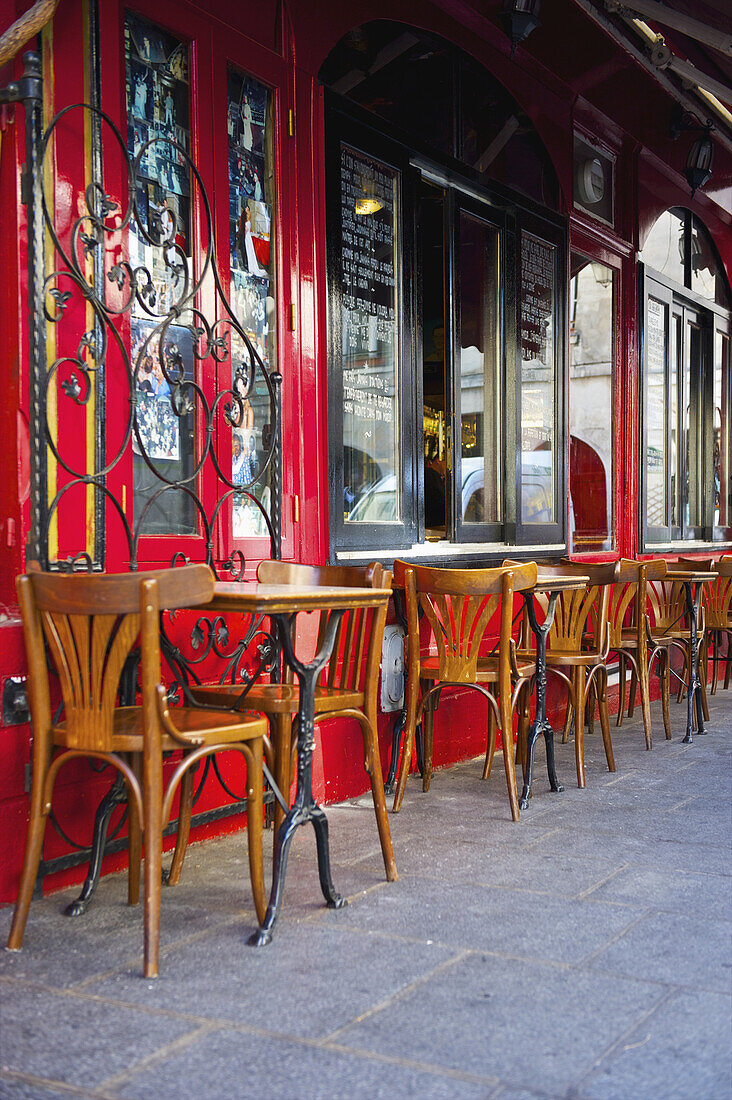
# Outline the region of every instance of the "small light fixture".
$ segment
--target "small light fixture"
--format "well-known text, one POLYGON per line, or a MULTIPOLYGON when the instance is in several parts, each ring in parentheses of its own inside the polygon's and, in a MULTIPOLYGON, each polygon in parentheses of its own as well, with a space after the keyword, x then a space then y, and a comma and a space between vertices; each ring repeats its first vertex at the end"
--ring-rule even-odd
POLYGON ((592 272, 596 283, 604 289, 607 289, 611 284, 613 280, 613 273, 612 268, 594 260, 591 264, 592 272))
POLYGON ((710 136, 710 128, 705 126, 703 135, 696 138, 689 152, 684 170, 684 174, 691 188, 692 198, 697 189, 704 186, 713 175, 714 146, 710 136))
POLYGON ((364 194, 364 196, 356 200, 355 207, 356 214, 366 216, 374 214, 382 209, 383 205, 379 200, 372 196, 364 194))
POLYGON ((526 39, 533 30, 540 26, 539 14, 541 6, 541 0, 503 0, 503 5, 499 17, 506 33, 511 40, 511 55, 513 59, 517 45, 526 39))
POLYGON ((684 110, 681 104, 677 104, 672 113, 670 124, 670 138, 677 141, 683 131, 691 131, 700 132, 690 149, 683 172, 691 189, 692 197, 712 176, 714 153, 714 145, 711 138, 711 133, 715 126, 710 118, 704 124, 700 124, 694 116, 684 110))
POLYGON ((383 202, 377 197, 375 183, 367 174, 361 175, 361 190, 360 194, 355 201, 355 211, 357 215, 367 216, 373 215, 383 208, 383 202))

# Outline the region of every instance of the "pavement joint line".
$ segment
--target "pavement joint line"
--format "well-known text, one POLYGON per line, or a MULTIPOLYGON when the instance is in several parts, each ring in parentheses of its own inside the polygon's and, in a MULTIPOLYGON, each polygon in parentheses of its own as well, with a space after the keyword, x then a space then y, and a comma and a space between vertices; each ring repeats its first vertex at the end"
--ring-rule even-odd
POLYGON ((395 1056, 386 1055, 373 1051, 356 1047, 347 1047, 340 1044, 322 1042, 315 1045, 319 1048, 374 1062, 415 1070, 433 1076, 483 1085, 495 1085, 499 1084, 499 1079, 492 1075, 479 1075, 455 1069, 451 1067, 433 1063, 427 1063, 395 1056))
POLYGON ((666 813, 671 813, 679 810, 699 800, 698 796, 689 796, 678 803, 664 808, 661 812, 666 813))
POLYGON ((72 1097, 85 1098, 96 1100, 102 1096, 97 1090, 71 1084, 55 1079, 3 1068, 0 1072, 0 1085, 4 1079, 28 1084, 38 1088, 51 1089, 67 1094, 72 1097))
POLYGON ((610 946, 617 942, 626 935, 629 931, 655 912, 655 909, 651 907, 646 907, 639 912, 631 921, 602 945, 591 952, 578 961, 578 966, 582 968, 592 969, 591 964, 594 960, 607 951, 610 946))
POLYGON ((631 867, 633 863, 628 862, 616 868, 602 879, 595 883, 591 886, 580 892, 576 896, 576 900, 587 900, 593 893, 625 870, 631 867))
POLYGON ((368 1019, 401 1000, 438 975, 447 971, 468 957, 469 952, 465 950, 458 950, 458 953, 451 958, 443 961, 400 988, 347 1023, 341 1025, 322 1039, 323 1043, 331 1043, 346 1030, 368 1019))
POLYGON ((623 1049, 623 1045, 633 1032, 645 1023, 676 995, 676 990, 670 987, 667 992, 652 1006, 648 1009, 643 1011, 625 1030, 615 1041, 609 1044, 605 1051, 595 1057, 586 1071, 575 1081, 574 1088, 575 1093, 579 1095, 583 1084, 599 1066, 615 1052, 623 1049))
POLYGON ((103 1095, 113 1095, 118 1086, 131 1082, 142 1071, 158 1063, 187 1049, 201 1038, 220 1030, 219 1026, 206 1023, 161 1046, 123 1071, 110 1077, 105 1078, 98 1086, 103 1095))

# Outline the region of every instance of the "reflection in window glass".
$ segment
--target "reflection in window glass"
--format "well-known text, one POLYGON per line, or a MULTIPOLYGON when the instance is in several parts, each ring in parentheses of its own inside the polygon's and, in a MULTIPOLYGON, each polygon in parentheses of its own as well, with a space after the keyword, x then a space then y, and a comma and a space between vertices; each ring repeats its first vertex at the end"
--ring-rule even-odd
POLYGON ((521 515, 523 523, 555 523, 556 513, 554 494, 555 470, 555 343, 554 321, 556 288, 555 246, 523 231, 521 237, 521 288, 520 337, 522 362, 521 379, 521 515))
MULTIPOLYGON (((228 72, 227 120, 229 160, 230 296, 233 312, 267 371, 273 371, 276 365, 274 218, 275 190, 273 146, 272 94, 266 87, 250 77, 230 68, 228 72)), ((263 514, 247 493, 257 496, 268 515, 271 511, 270 473, 263 480, 259 473, 270 443, 270 401, 259 367, 255 371, 249 351, 239 334, 232 332, 232 387, 241 396, 243 407, 232 426, 232 482, 248 491, 233 498, 233 537, 240 538, 267 535, 263 514)))
POLYGON ((725 279, 718 259, 706 229, 696 218, 692 218, 692 227, 690 237, 690 247, 691 289, 705 299, 725 306, 729 305, 725 279))
POLYGON ((665 526, 667 522, 666 493, 666 446, 665 435, 667 324, 667 305, 649 296, 646 321, 646 401, 645 405, 646 427, 646 519, 648 526, 665 526))
POLYGON ((463 521, 467 523, 495 522, 499 520, 499 457, 501 442, 500 390, 499 373, 500 337, 498 303, 499 284, 498 271, 498 230, 480 220, 463 212, 460 217, 459 277, 460 297, 460 344, 459 378, 460 394, 463 521))
POLYGON ((134 518, 143 534, 194 534, 196 529, 194 505, 187 492, 165 488, 165 482, 180 482, 191 476, 194 468, 194 403, 186 383, 194 380, 193 339, 186 322, 161 328, 165 318, 186 293, 191 261, 190 216, 190 174, 185 155, 190 147, 188 46, 163 30, 129 12, 125 16, 126 82, 129 153, 139 159, 135 197, 135 216, 129 228, 129 254, 147 310, 136 299, 131 315, 131 354, 136 387, 136 402, 133 445, 134 518))
POLYGON ((656 221, 644 245, 641 256, 643 263, 682 285, 684 284, 684 223, 682 217, 672 210, 666 210, 656 221))
POLYGON ((577 257, 572 268, 580 268, 570 284, 570 470, 571 509, 570 514, 571 547, 574 552, 613 549, 612 512, 613 468, 612 459, 614 340, 614 273, 611 268, 577 257))
POLYGON ((396 235, 399 173, 343 144, 341 148, 341 208, 342 242, 341 259, 343 407, 344 518, 350 522, 396 522, 401 519, 402 508, 396 471, 399 467, 397 389, 399 356, 397 292, 395 274, 398 262, 396 235))
POLYGON ((732 390, 730 384, 729 338, 717 329, 715 333, 714 354, 714 412, 713 435, 714 525, 725 529, 732 526, 732 479, 730 471, 730 465, 732 442, 730 438, 730 419, 732 390))

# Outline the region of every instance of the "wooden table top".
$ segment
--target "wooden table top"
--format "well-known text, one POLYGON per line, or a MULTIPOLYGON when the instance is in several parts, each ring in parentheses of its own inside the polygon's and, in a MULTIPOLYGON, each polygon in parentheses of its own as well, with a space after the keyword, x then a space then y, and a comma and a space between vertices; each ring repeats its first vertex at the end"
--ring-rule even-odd
POLYGON ((288 584, 276 585, 253 582, 216 582, 213 600, 205 606, 213 612, 256 612, 276 614, 290 614, 300 611, 331 609, 337 610, 361 607, 377 607, 388 601, 392 591, 384 589, 288 584))
POLYGON ((706 570, 692 570, 685 568, 678 569, 672 568, 667 568, 666 578, 673 581, 697 583, 711 583, 717 581, 717 573, 706 570))
POLYGON ((559 592, 583 589, 589 582, 590 578, 586 576, 558 572, 554 572, 552 568, 539 565, 537 569, 537 581, 531 592, 559 592))

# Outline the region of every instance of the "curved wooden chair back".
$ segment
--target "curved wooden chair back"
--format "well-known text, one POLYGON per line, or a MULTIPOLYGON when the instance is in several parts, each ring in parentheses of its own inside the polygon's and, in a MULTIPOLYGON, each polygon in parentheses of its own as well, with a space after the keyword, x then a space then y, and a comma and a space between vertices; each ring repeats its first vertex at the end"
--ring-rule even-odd
MULTIPOLYGON (((319 677, 318 686, 332 690, 343 689, 375 697, 378 685, 378 670, 381 654, 381 643, 387 611, 386 605, 380 609, 362 608, 345 611, 340 620, 330 660, 319 677)), ((392 590, 392 574, 378 563, 371 563, 365 567, 347 566, 313 566, 270 560, 264 560, 258 566, 257 577, 261 584, 291 584, 384 589, 392 590)), ((318 632, 318 650, 322 643, 331 612, 320 612, 318 632)), ((292 682, 293 672, 287 667, 284 681, 292 682)))
POLYGON ((125 574, 75 575, 34 572, 17 578, 17 589, 26 633, 29 668, 30 702, 36 737, 50 729, 51 719, 47 670, 43 642, 46 638, 59 679, 64 705, 67 747, 100 752, 112 752, 113 719, 123 667, 137 638, 141 638, 143 696, 160 683, 159 610, 199 605, 213 598, 214 578, 207 565, 192 565, 178 569, 125 574))
POLYGON ((536 582, 536 563, 526 563, 515 568, 502 566, 490 569, 462 570, 414 565, 395 561, 395 574, 405 585, 409 637, 418 643, 409 646, 410 665, 419 661, 419 612, 420 608, 430 625, 437 649, 439 680, 452 683, 474 683, 478 672, 478 661, 486 632, 500 605, 501 609, 498 645, 499 656, 505 654, 507 662, 510 648, 514 592, 533 587, 536 582))
POLYGON ((711 584, 705 584, 702 591, 702 599, 705 610, 706 628, 716 630, 732 628, 732 558, 727 557, 719 560, 714 566, 712 571, 716 576, 716 580, 711 584))
POLYGON ((646 563, 647 598, 647 610, 650 628, 654 635, 662 635, 683 630, 686 616, 686 596, 683 584, 667 575, 668 567, 678 564, 657 558, 655 561, 646 563))
POLYGON ((639 647, 645 638, 646 568, 644 563, 630 559, 619 559, 608 608, 608 630, 610 651, 621 647, 624 631, 627 639, 628 631, 635 631, 639 647))
POLYGON ((550 651, 554 654, 578 654, 582 651, 598 654, 608 654, 608 614, 611 590, 618 568, 618 561, 608 563, 590 564, 571 562, 562 563, 557 572, 589 577, 589 582, 584 589, 562 591, 557 601, 555 615, 548 641, 550 651))

